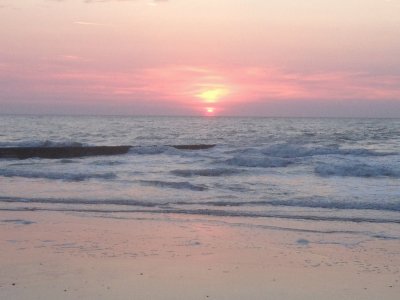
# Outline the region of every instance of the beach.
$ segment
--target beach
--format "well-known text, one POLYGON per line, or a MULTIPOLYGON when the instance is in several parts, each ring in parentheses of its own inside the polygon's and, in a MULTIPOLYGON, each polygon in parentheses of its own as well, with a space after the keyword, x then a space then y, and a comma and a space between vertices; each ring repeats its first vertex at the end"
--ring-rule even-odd
POLYGON ((39 211, 1 211, 0 216, 0 230, 2 254, 0 258, 0 299, 397 299, 400 292, 400 249, 398 240, 382 239, 367 239, 354 245, 335 244, 335 239, 341 240, 340 233, 330 235, 331 243, 321 243, 317 234, 278 230, 255 224, 249 227, 247 220, 238 218, 208 218, 196 216, 137 214, 115 217, 111 214, 95 215, 39 211))

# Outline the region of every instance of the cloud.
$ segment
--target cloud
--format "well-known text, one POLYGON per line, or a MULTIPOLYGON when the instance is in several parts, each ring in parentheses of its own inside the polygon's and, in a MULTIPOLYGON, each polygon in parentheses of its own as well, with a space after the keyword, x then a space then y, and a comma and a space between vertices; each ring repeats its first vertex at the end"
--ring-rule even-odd
POLYGON ((389 116, 400 112, 400 75, 380 75, 363 72, 298 72, 277 68, 262 68, 258 67, 228 68, 205 66, 175 65, 135 69, 126 72, 98 70, 94 62, 86 63, 82 57, 67 54, 58 56, 56 61, 40 68, 23 68, 22 66, 0 65, 0 89, 3 103, 8 99, 15 104, 27 99, 33 103, 37 101, 50 105, 54 99, 81 106, 91 103, 97 106, 107 106, 110 101, 122 107, 138 107, 144 103, 150 103, 146 109, 152 105, 156 114, 160 107, 169 108, 172 114, 176 111, 195 114, 203 112, 206 104, 199 94, 218 89, 227 90, 213 105, 219 113, 235 115, 319 115, 327 114, 335 115, 356 114, 373 115, 379 114, 389 116))
POLYGON ((16 3, 8 2, 7 4, 7 0, 3 1, 0 0, 0 9, 9 9, 18 10, 18 7, 14 5, 16 3))
MULTIPOLYGON (((82 2, 87 3, 97 3, 114 2, 137 2, 141 0, 82 0, 82 2)), ((146 0, 149 2, 154 4, 163 2, 167 2, 170 0, 146 0)), ((49 0, 47 1, 60 2, 64 2, 68 0, 49 0)), ((1 8, 1 4, 0 6, 1 8)))
MULTIPOLYGON (((10 67, 9 74, 18 74, 18 77, 44 86, 55 84, 61 87, 64 83, 68 83, 69 88, 76 87, 78 91, 84 85, 87 90, 100 88, 106 97, 114 94, 135 96, 136 92, 145 92, 148 96, 152 95, 157 98, 187 101, 197 101, 196 95, 208 89, 228 88, 230 92, 231 100, 237 102, 243 101, 294 100, 350 100, 355 99, 378 100, 400 100, 400 75, 380 75, 363 72, 294 72, 277 68, 216 68, 201 66, 165 66, 161 67, 137 69, 130 72, 120 72, 89 70, 90 66, 82 69, 67 68, 63 71, 50 66, 44 77, 34 71, 28 71, 16 68, 12 70, 10 65, 1 65, 2 69, 10 67)), ((57 57, 53 62, 76 63, 89 62, 84 58, 69 54, 65 54, 57 57)))
POLYGON ((92 22, 81 21, 77 21, 73 23, 77 25, 92 26, 110 26, 107 24, 92 22))

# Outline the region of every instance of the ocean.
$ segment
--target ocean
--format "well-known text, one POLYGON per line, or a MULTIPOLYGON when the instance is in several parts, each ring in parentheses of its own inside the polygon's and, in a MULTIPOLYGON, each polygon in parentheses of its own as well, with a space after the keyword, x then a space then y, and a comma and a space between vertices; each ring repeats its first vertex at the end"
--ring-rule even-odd
POLYGON ((22 159, 0 158, 0 210, 15 211, 58 211, 89 216, 128 218, 137 212, 146 213, 152 217, 208 218, 214 222, 232 222, 244 226, 264 226, 272 229, 322 234, 341 233, 353 239, 341 238, 340 243, 370 239, 400 239, 400 119, 268 118, 208 117, 37 116, 0 116, 0 147, 75 147, 133 145, 127 154, 53 159, 35 158, 22 159), (201 145, 216 145, 210 149, 192 150, 177 149, 168 145, 201 145))

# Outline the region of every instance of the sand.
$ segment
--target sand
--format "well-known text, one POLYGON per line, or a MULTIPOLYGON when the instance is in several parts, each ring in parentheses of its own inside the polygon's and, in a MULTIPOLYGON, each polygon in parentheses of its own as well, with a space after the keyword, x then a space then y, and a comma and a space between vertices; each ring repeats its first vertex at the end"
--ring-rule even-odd
POLYGON ((248 223, 246 219, 234 218, 215 218, 169 215, 133 214, 121 216, 39 211, 16 212, 3 210, 0 214, 0 299, 400 299, 400 241, 387 239, 365 239, 352 244, 317 242, 320 237, 299 232, 276 230, 267 227, 242 225, 248 223))

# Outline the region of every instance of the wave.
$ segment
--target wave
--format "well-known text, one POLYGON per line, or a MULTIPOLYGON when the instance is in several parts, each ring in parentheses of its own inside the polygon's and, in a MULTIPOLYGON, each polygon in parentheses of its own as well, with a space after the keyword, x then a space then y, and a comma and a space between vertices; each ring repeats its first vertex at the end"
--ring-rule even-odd
POLYGON ((29 225, 34 224, 37 222, 27 220, 17 219, 7 219, 5 220, 1 220, 0 222, 7 223, 12 223, 18 225, 29 225))
POLYGON ((357 210, 368 210, 389 211, 400 212, 400 203, 386 202, 357 202, 341 201, 313 200, 305 199, 303 200, 278 200, 256 201, 215 201, 193 202, 187 202, 183 201, 177 202, 177 204, 184 205, 205 205, 219 207, 232 207, 255 206, 274 206, 289 207, 312 208, 335 209, 348 210, 346 209, 357 210))
POLYGON ((391 152, 379 152, 367 149, 347 149, 341 148, 337 145, 321 146, 307 146, 299 144, 287 143, 281 143, 262 148, 247 148, 238 150, 228 151, 225 154, 232 154, 237 153, 233 157, 224 161, 224 163, 235 166, 244 167, 252 167, 269 168, 286 167, 295 163, 300 163, 302 158, 317 156, 323 156, 332 155, 365 157, 372 156, 377 157, 393 155, 397 155, 399 153, 391 152))
MULTIPOLYGON (((256 201, 183 201, 161 201, 156 202, 152 201, 141 201, 130 199, 79 199, 69 198, 65 199, 59 198, 28 198, 0 196, 0 202, 17 202, 38 203, 67 204, 99 204, 118 205, 135 206, 152 207, 170 205, 185 205, 227 207, 262 206, 277 206, 288 207, 311 208, 315 208, 349 210, 370 210, 400 212, 400 203, 388 202, 357 202, 335 201, 311 200, 302 199, 296 200, 278 200, 256 201)), ((139 181, 145 185, 169 187, 181 189, 189 188, 190 189, 201 190, 207 187, 201 186, 196 186, 186 182, 143 181, 139 181)))
MULTIPOLYGON (((50 208, 34 207, 30 208, 26 207, 4 208, 0 208, 0 211, 50 211, 73 212, 102 213, 141 213, 164 214, 202 215, 204 216, 223 217, 233 217, 256 218, 271 218, 295 220, 317 221, 334 222, 372 223, 387 224, 400 224, 400 219, 390 218, 359 217, 355 216, 351 217, 314 215, 301 215, 267 212, 228 211, 224 210, 204 209, 177 209, 165 207, 160 209, 155 206, 148 206, 152 209, 123 209, 80 208, 76 207, 50 208)), ((60 202, 64 204, 70 204, 66 202, 60 202)), ((96 204, 94 203, 83 203, 86 204, 96 204)), ((99 205, 103 203, 95 203, 99 205)))
POLYGON ((293 161, 288 159, 283 158, 271 157, 260 156, 248 155, 239 155, 225 161, 227 164, 236 166, 245 167, 255 167, 268 168, 281 167, 285 167, 293 163, 293 161))
POLYGON ((53 180, 77 181, 83 181, 91 179, 113 179, 117 177, 114 173, 110 172, 104 173, 72 173, 58 172, 48 171, 44 172, 28 170, 7 170, 2 169, 4 170, 0 170, 0 176, 7 177, 12 177, 35 178, 41 178, 53 180))
POLYGON ((272 145, 261 150, 261 153, 268 156, 284 158, 292 158, 313 156, 322 155, 343 155, 366 156, 382 156, 395 155, 399 153, 395 152, 380 152, 367 149, 357 149, 359 148, 351 149, 341 148, 337 145, 319 146, 307 146, 296 144, 283 143, 279 144, 272 145))
POLYGON ((237 211, 233 211, 206 209, 173 209, 168 208, 160 210, 143 211, 141 212, 162 213, 187 214, 194 215, 219 216, 222 217, 239 217, 262 218, 277 218, 284 219, 301 220, 320 221, 343 222, 366 223, 391 223, 400 224, 400 219, 381 218, 365 217, 350 217, 314 215, 300 215, 269 212, 255 212, 237 211))
POLYGON ((215 144, 182 144, 180 145, 162 145, 140 146, 132 146, 129 152, 131 153, 138 154, 152 155, 157 154, 167 153, 172 154, 177 154, 182 152, 178 152, 175 150, 206 150, 212 148, 216 146, 215 144))
POLYGON ((124 165, 125 163, 121 161, 117 161, 113 160, 111 161, 105 160, 101 160, 99 161, 95 161, 90 163, 90 165, 101 166, 113 166, 124 165))
MULTIPOLYGON (((174 207, 170 205, 197 204, 221 206, 256 205, 265 205, 290 206, 328 208, 339 209, 374 209, 392 211, 400 211, 400 205, 391 203, 349 203, 345 204, 337 202, 331 203, 322 203, 302 201, 298 200, 290 202, 280 201, 254 201, 238 203, 233 202, 166 202, 141 201, 129 199, 84 199, 40 198, 32 198, 10 197, 0 196, 0 202, 7 203, 36 204, 53 204, 94 206, 99 205, 111 205, 114 207, 82 208, 75 206, 71 208, 64 207, 60 209, 67 211, 102 212, 108 213, 117 212, 138 212, 186 214, 228 217, 276 218, 300 220, 349 222, 386 223, 395 223, 400 224, 400 219, 387 217, 357 216, 334 216, 322 214, 317 215, 299 214, 295 212, 251 211, 228 210, 220 209, 204 208, 190 209, 174 207), (125 206, 125 209, 116 209, 115 206, 125 206), (129 209, 129 207, 137 207, 137 209, 129 209)), ((39 210, 44 208, 36 207, 27 207, 21 208, 15 207, 3 209, 10 209, 39 210)), ((53 208, 45 208, 51 210, 53 208)))
POLYGON ((167 146, 134 146, 130 148, 129 153, 131 154, 148 155, 152 155, 161 154, 171 150, 171 147, 167 146))
POLYGON ((345 164, 345 163, 328 164, 322 163, 316 166, 314 170, 316 174, 326 177, 330 176, 351 177, 363 177, 367 178, 382 177, 387 177, 400 178, 400 169, 393 166, 379 165, 371 165, 363 163, 353 163, 349 162, 345 164))
MULTIPOLYGON (((0 196, 0 202, 19 203, 39 203, 62 204, 100 204, 115 205, 134 206, 153 207, 171 205, 197 206, 222 207, 269 206, 290 207, 309 208, 313 208, 349 210, 372 210, 394 212, 400 212, 400 203, 388 202, 360 202, 338 201, 328 201, 307 199, 289 200, 276 200, 254 201, 177 201, 142 201, 131 199, 101 199, 49 198, 31 198, 0 196)), ((199 185, 193 185, 187 182, 142 181, 140 182, 145 185, 168 187, 183 189, 188 188, 190 189, 201 190, 206 187, 199 185)))
POLYGON ((208 149, 213 148, 217 145, 215 144, 187 144, 185 145, 170 145, 170 147, 172 147, 176 149, 183 150, 204 150, 208 149))
POLYGON ((37 198, 15 197, 10 197, 0 196, 0 202, 11 203, 26 203, 49 204, 64 204, 87 205, 111 205, 132 206, 151 207, 155 207, 165 205, 164 203, 156 203, 148 201, 141 201, 129 199, 112 199, 114 200, 106 199, 84 199, 64 198, 66 199, 60 198, 37 198))
POLYGON ((194 185, 188 182, 169 182, 165 181, 147 180, 140 180, 139 182, 144 185, 160 187, 163 187, 177 189, 188 189, 194 191, 204 191, 208 189, 206 186, 202 185, 194 185))
POLYGON ((216 177, 220 176, 233 175, 241 172, 242 171, 236 169, 218 168, 211 168, 209 169, 180 169, 171 171, 170 173, 177 176, 184 177, 200 176, 209 177, 216 177))
POLYGON ((0 143, 0 147, 42 147, 46 148, 53 147, 82 147, 89 146, 88 144, 70 140, 63 141, 41 140, 27 140, 29 141, 9 142, 2 142, 0 143))
POLYGON ((59 163, 64 164, 71 164, 76 163, 79 161, 77 160, 65 159, 61 159, 59 162, 59 163))

